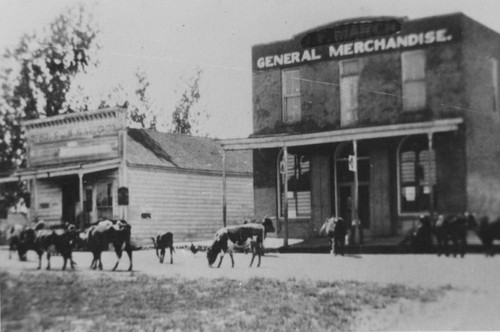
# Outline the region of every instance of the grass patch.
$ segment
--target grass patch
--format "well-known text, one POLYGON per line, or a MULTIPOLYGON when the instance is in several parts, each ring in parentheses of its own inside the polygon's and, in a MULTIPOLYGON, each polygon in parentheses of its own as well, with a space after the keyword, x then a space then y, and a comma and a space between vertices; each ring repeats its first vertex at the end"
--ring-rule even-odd
POLYGON ((226 279, 166 279, 136 274, 120 279, 109 276, 86 278, 76 273, 53 274, 49 272, 27 273, 15 276, 2 272, 0 276, 2 330, 43 330, 142 331, 272 331, 309 330, 314 331, 349 330, 358 312, 363 308, 382 308, 402 298, 423 302, 436 300, 446 289, 428 290, 397 285, 382 286, 368 283, 350 282, 316 282, 291 279, 285 282, 272 279, 253 278, 245 282, 226 279))

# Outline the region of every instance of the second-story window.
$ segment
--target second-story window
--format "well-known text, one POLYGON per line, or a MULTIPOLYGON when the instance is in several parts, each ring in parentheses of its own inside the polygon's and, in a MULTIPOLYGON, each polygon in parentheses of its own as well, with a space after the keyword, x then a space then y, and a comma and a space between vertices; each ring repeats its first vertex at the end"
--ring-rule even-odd
POLYGON ((403 102, 403 111, 412 111, 421 110, 426 107, 426 96, 425 73, 425 52, 422 50, 418 50, 414 51, 402 52, 402 70, 403 102))
POLYGON ((340 115, 341 122, 341 126, 346 126, 355 123, 358 119, 358 91, 360 68, 360 64, 358 59, 343 61, 340 64, 340 95, 341 117, 340 115))
POLYGON ((497 112, 500 108, 499 102, 499 87, 498 66, 498 60, 495 58, 489 58, 489 61, 491 73, 491 77, 492 97, 492 108, 493 112, 497 112))
POLYGON ((283 122, 288 123, 299 122, 301 119, 301 102, 300 73, 298 69, 294 70, 287 70, 282 72, 282 85, 283 107, 283 122))

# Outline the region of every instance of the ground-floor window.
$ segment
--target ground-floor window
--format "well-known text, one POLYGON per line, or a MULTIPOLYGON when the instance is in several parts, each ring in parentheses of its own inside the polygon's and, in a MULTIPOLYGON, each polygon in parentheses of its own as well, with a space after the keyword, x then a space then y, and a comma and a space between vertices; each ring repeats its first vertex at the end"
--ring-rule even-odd
MULTIPOLYGON (((286 193, 288 200, 288 218, 307 218, 311 216, 311 197, 310 164, 310 158, 306 155, 289 153, 287 163, 287 180, 288 192, 286 193)), ((280 176, 280 215, 284 216, 284 200, 285 198, 283 176, 280 176)))
POLYGON ((428 149, 428 141, 426 135, 414 136, 406 138, 401 144, 399 152, 400 186, 400 209, 402 213, 416 213, 429 210, 430 206, 430 196, 431 188, 435 183, 436 169, 435 152, 428 149))
POLYGON ((113 197, 112 192, 113 186, 111 181, 107 183, 100 183, 96 185, 96 200, 97 218, 98 220, 106 218, 113 218, 113 197))

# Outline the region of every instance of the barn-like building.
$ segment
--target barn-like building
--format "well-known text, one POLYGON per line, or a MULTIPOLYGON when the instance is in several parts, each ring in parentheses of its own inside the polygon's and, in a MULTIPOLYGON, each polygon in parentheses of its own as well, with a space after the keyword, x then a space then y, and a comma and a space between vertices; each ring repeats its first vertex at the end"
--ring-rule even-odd
POLYGON ((282 236, 306 238, 315 236, 324 219, 335 214, 355 224, 359 221, 365 239, 406 234, 412 227, 420 214, 461 213, 467 210, 479 214, 500 215, 500 110, 499 85, 500 34, 460 13, 416 19, 401 17, 366 17, 335 22, 300 33, 287 40, 253 46, 252 52, 253 78, 253 133, 249 138, 224 140, 223 147, 226 151, 253 150, 255 211, 273 211, 279 221, 282 236))
POLYGON ((172 231, 176 241, 194 241, 211 239, 215 231, 224 225, 223 208, 223 186, 227 191, 226 212, 227 223, 235 223, 253 215, 252 155, 248 152, 228 153, 224 155, 219 142, 214 139, 128 128, 126 124, 126 110, 117 108, 88 112, 68 114, 42 119, 26 121, 22 123, 25 132, 27 151, 27 168, 19 170, 0 179, 0 183, 26 180, 30 191, 29 206, 29 219, 33 221, 41 219, 48 223, 70 222, 81 226, 105 218, 123 218, 132 225, 132 237, 138 245, 151 244, 150 237, 160 232, 172 231), (223 174, 226 180, 224 185, 223 174))

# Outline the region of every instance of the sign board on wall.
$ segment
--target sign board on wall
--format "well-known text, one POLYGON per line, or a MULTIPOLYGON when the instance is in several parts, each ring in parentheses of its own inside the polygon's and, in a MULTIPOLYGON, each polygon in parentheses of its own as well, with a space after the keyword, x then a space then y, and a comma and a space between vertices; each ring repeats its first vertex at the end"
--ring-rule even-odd
MULTIPOLYGON (((387 35, 368 33, 370 29, 369 21, 361 23, 354 20, 351 25, 355 31, 349 31, 349 24, 343 23, 337 30, 335 26, 323 29, 323 31, 332 30, 332 43, 325 43, 317 42, 318 46, 312 47, 306 47, 315 44, 310 42, 303 43, 310 35, 291 40, 256 46, 252 48, 252 56, 253 70, 258 71, 297 66, 301 64, 321 61, 338 60, 384 52, 416 49, 444 43, 456 42, 461 39, 461 28, 460 15, 452 15, 444 17, 436 17, 418 20, 402 22, 400 31, 393 32, 397 29, 387 29, 387 35), (359 29, 366 29, 364 33, 359 29)), ((379 31, 380 22, 374 21, 379 31)))
POLYGON ((28 147, 28 155, 31 166, 56 164, 82 161, 118 158, 120 154, 120 139, 119 132, 126 129, 125 111, 120 109, 108 109, 92 112, 76 113, 49 118, 41 120, 28 121, 23 124, 25 128, 28 147))

